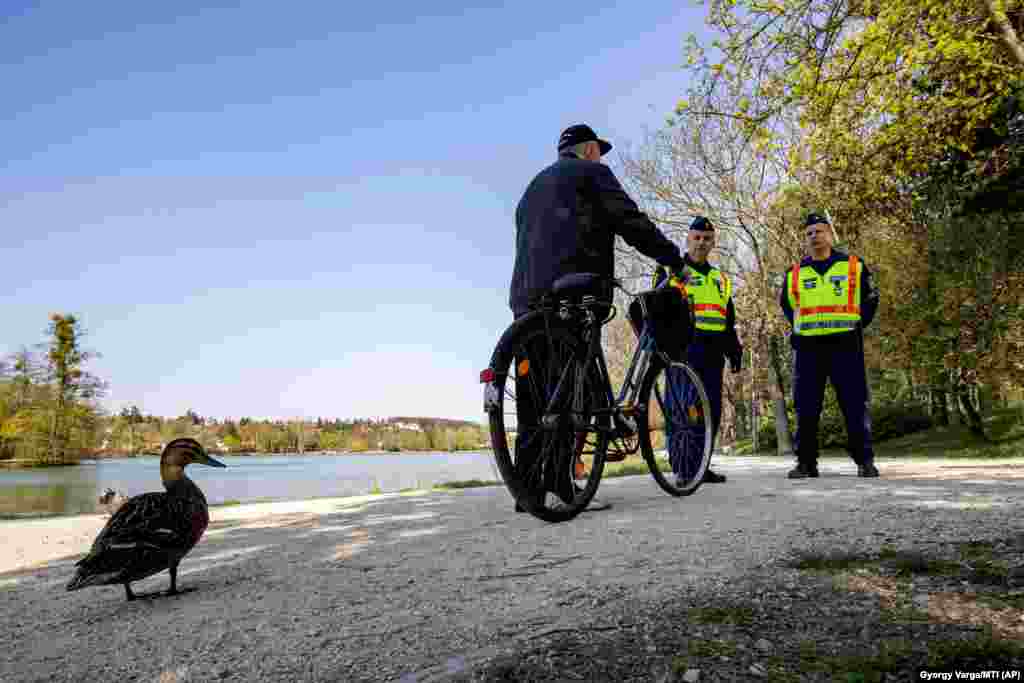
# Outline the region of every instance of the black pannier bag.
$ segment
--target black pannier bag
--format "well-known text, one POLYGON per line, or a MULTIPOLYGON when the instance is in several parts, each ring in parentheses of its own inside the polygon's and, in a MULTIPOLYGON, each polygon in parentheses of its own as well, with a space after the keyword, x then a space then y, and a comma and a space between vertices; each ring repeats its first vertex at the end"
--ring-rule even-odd
MULTIPOLYGON (((689 300, 683 296, 680 290, 675 287, 668 286, 644 296, 655 340, 659 351, 666 353, 674 361, 684 360, 686 348, 692 340, 695 323, 689 300)), ((635 299, 629 306, 628 316, 638 337, 643 329, 644 319, 640 301, 635 299)))

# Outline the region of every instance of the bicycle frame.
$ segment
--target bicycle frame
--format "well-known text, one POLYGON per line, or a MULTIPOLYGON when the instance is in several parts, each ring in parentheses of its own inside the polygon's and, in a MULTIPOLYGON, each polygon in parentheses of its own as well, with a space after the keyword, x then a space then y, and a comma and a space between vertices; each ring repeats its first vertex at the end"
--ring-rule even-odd
MULTIPOLYGON (((608 408, 592 410, 590 415, 612 417, 617 413, 631 417, 636 411, 641 385, 650 365, 651 358, 656 354, 667 364, 668 360, 658 349, 650 328, 646 297, 668 285, 664 284, 658 287, 633 294, 616 285, 635 300, 639 300, 644 317, 644 322, 618 397, 614 396, 603 349, 600 343, 600 329, 608 320, 598 322, 593 309, 599 304, 593 296, 585 296, 579 305, 560 300, 557 308, 549 306, 539 309, 545 315, 545 327, 550 329, 550 315, 555 314, 564 319, 571 319, 573 307, 582 310, 586 319, 583 331, 587 343, 582 362, 576 361, 577 368, 586 368, 595 363, 608 408)), ((573 390, 572 412, 577 421, 573 426, 576 432, 604 431, 615 432, 614 426, 582 425, 578 419, 583 411, 583 384, 586 378, 586 372, 578 372, 573 390)), ((543 414, 550 416, 563 401, 563 388, 569 375, 570 367, 566 366, 562 373, 543 414)))

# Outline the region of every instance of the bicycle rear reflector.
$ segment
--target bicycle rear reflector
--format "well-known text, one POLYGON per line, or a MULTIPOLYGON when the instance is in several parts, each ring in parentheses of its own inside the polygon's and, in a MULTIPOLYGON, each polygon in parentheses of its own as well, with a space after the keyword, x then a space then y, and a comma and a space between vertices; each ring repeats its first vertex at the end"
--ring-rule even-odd
POLYGON ((529 359, 524 359, 517 365, 517 372, 520 377, 527 375, 529 372, 529 359))
POLYGON ((490 383, 494 381, 495 375, 493 368, 488 368, 480 372, 480 383, 490 383))

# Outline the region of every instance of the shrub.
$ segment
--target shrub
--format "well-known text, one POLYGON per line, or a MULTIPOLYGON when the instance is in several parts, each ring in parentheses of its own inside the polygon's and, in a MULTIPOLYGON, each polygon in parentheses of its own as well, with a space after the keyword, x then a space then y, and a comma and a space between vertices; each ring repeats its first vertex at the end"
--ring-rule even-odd
MULTIPOLYGON (((871 405, 872 442, 881 442, 928 429, 934 425, 926 406, 916 403, 887 403, 871 405)), ((838 410, 834 412, 830 411, 827 404, 819 423, 819 448, 824 449, 845 449, 848 444, 844 418, 838 410)), ((762 420, 758 434, 760 448, 773 450, 778 449, 773 416, 762 420)), ((795 433, 796 427, 795 416, 790 409, 790 427, 795 433)))

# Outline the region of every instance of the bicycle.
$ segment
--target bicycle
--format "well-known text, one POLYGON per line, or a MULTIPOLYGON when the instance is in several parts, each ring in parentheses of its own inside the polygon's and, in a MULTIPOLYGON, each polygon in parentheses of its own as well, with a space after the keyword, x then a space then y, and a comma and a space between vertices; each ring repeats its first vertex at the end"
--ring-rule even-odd
POLYGON ((696 371, 684 361, 674 359, 658 346, 683 348, 694 328, 694 314, 687 298, 670 288, 668 281, 652 289, 631 293, 619 281, 590 273, 575 273, 560 278, 545 297, 505 331, 493 352, 489 366, 480 373, 494 456, 506 487, 521 506, 536 517, 549 522, 569 521, 585 509, 596 493, 609 453, 617 460, 640 451, 657 485, 672 496, 688 496, 699 489, 711 456, 713 423, 710 401, 696 371), (617 399, 613 392, 601 341, 601 328, 617 315, 612 301, 599 301, 594 291, 610 291, 616 287, 639 304, 640 321, 630 318, 637 343, 617 399), (651 314, 651 303, 686 302, 679 307, 686 339, 666 339, 651 314), (530 395, 517 413, 517 389, 530 395), (664 450, 655 447, 665 429, 664 450))

